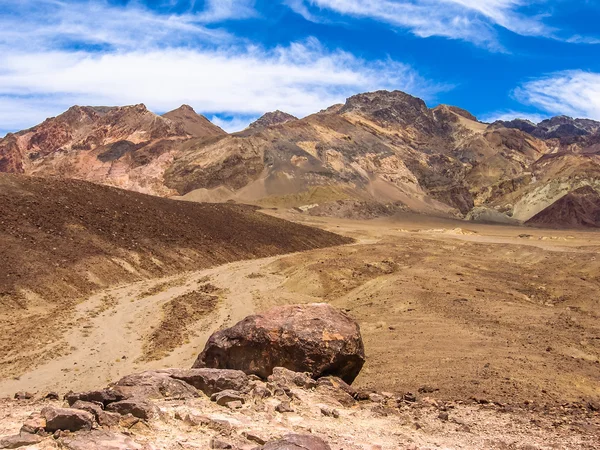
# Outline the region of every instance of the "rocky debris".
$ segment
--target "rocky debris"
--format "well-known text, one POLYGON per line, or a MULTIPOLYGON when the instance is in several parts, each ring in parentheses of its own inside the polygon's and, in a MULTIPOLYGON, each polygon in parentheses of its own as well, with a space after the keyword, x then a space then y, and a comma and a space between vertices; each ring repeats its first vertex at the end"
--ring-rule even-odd
POLYGON ((20 392, 15 393, 14 398, 18 400, 29 400, 34 398, 34 394, 33 393, 25 392, 22 391, 20 392))
POLYGON ((179 370, 174 370, 170 372, 170 377, 184 382, 194 387, 209 396, 222 391, 226 390, 245 391, 249 386, 249 378, 244 372, 237 370, 220 369, 200 368, 201 369, 179 370))
POLYGON ((210 445, 210 449, 220 449, 218 450, 227 449, 233 449, 233 446, 230 444, 217 438, 212 438, 209 445, 210 445))
POLYGON ((41 414, 37 413, 32 413, 26 420, 23 424, 20 431, 21 433, 38 434, 45 432, 46 426, 46 420, 41 414))
POLYGON ((109 388, 105 389, 78 393, 70 392, 65 395, 65 399, 68 403, 71 406, 78 401, 94 403, 99 403, 105 406, 112 403, 122 400, 126 398, 123 394, 109 388))
POLYGON ((135 442, 131 437, 116 433, 100 430, 95 430, 90 432, 77 433, 76 435, 66 436, 60 438, 60 444, 62 448, 70 450, 134 450, 151 449, 135 442))
POLYGON ((84 430, 91 430, 94 423, 94 417, 90 412, 68 408, 60 408, 48 407, 43 409, 41 413, 46 422, 46 431, 53 432, 60 430, 74 432, 84 430))
POLYGON ((262 450, 331 450, 331 447, 324 441, 318 437, 310 435, 304 435, 292 434, 286 436, 279 440, 271 442, 262 447, 262 450))
POLYGON ((171 371, 167 370, 165 371, 149 371, 137 374, 130 375, 125 377, 111 385, 111 389, 124 399, 135 397, 151 399, 168 398, 192 398, 198 395, 196 388, 184 381, 171 377, 171 371))
POLYGON ((18 435, 4 437, 0 437, 0 449, 16 449, 16 448, 33 446, 41 442, 44 438, 43 436, 39 436, 34 434, 25 433, 21 433, 18 435))
POLYGON ((232 390, 226 390, 213 394, 211 397, 211 401, 215 402, 221 406, 226 406, 232 402, 238 402, 245 403, 244 399, 239 392, 232 390))
POLYGON ((54 392, 49 392, 44 398, 48 400, 60 400, 60 397, 58 393, 53 391, 54 392))
POLYGON ((132 399, 123 400, 118 402, 112 403, 107 406, 108 411, 124 415, 130 414, 137 418, 148 420, 152 418, 157 414, 157 407, 146 399, 142 399, 130 398, 132 399))
POLYGON ((94 415, 97 422, 100 426, 110 427, 115 427, 119 425, 121 416, 117 413, 108 412, 103 410, 103 407, 101 403, 86 402, 79 400, 70 406, 74 409, 78 409, 83 410, 89 412, 94 415))
POLYGON ((358 324, 345 314, 326 304, 309 304, 278 307, 262 314, 248 317, 231 328, 217 332, 210 337, 203 352, 199 356, 193 368, 208 367, 212 368, 241 370, 248 374, 253 374, 265 379, 272 375, 274 367, 283 367, 296 372, 308 372, 314 378, 329 375, 336 375, 348 383, 352 383, 360 371, 365 361, 364 347, 358 324))
POLYGON ((280 413, 289 413, 294 412, 294 410, 291 406, 291 403, 288 401, 282 401, 276 405, 275 410, 276 411, 280 413))
POLYGON ((272 374, 268 377, 268 381, 283 386, 295 386, 307 389, 317 388, 317 382, 307 373, 303 373, 295 372, 285 368, 279 367, 275 367, 272 374))

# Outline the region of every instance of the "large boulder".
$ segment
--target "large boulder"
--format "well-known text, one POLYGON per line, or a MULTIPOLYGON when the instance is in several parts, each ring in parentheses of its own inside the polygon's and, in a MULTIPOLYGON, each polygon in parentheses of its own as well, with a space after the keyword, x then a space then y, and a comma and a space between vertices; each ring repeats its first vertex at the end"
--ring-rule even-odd
POLYGON ((248 317, 230 328, 217 332, 210 337, 203 352, 198 357, 193 368, 236 369, 265 379, 272 374, 275 367, 281 367, 297 372, 306 372, 315 378, 330 375, 336 376, 351 384, 359 373, 365 361, 364 347, 358 324, 345 314, 326 304, 308 304, 277 307, 265 313, 248 317))
POLYGON ((308 435, 298 435, 294 434, 286 436, 279 440, 271 442, 262 447, 262 450, 331 450, 330 446, 324 441, 316 436, 308 435))
POLYGON ((60 430, 74 432, 82 430, 91 430, 94 423, 94 416, 90 413, 86 411, 76 409, 47 407, 41 411, 41 415, 46 419, 46 431, 53 432, 60 430))

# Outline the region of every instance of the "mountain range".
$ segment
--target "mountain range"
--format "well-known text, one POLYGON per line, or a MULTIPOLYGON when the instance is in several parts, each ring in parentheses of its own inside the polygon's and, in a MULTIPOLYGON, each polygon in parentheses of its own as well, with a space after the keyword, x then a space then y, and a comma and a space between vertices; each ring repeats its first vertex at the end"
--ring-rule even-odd
MULTIPOLYGON (((233 201, 269 207, 297 208, 310 214, 341 215, 345 217, 386 215, 402 210, 495 222, 525 223, 570 193, 584 187, 600 190, 600 122, 560 116, 536 124, 523 120, 485 124, 465 110, 444 104, 430 109, 422 100, 399 91, 379 91, 352 96, 345 102, 300 119, 280 111, 268 113, 242 132, 228 134, 186 105, 160 116, 139 105, 120 107, 93 107, 77 106, 30 129, 8 135, 0 141, 0 171, 38 176, 58 176, 85 180, 148 194, 194 201, 222 202, 233 201)), ((556 221, 546 215, 545 224, 561 225, 561 214, 556 214, 556 221)))

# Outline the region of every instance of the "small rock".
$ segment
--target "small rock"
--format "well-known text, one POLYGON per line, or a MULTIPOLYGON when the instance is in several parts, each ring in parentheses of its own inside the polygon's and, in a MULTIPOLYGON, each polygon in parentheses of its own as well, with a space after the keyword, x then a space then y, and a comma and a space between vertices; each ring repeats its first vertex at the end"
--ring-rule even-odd
POLYGON ((422 394, 430 394, 439 391, 439 389, 426 385, 424 386, 419 387, 418 392, 422 394))
POLYGON ((249 377, 243 372, 238 370, 222 369, 198 368, 200 369, 180 370, 175 370, 170 373, 170 377, 183 381, 201 391, 209 397, 216 393, 226 390, 245 391, 248 387, 250 383, 249 377))
POLYGON ((187 399, 198 397, 198 393, 195 387, 182 380, 176 379, 171 377, 172 370, 166 370, 162 371, 149 371, 127 376, 110 386, 114 391, 121 395, 121 400, 132 398, 149 399, 147 400, 168 398, 187 399))
POLYGON ((41 442, 45 438, 34 434, 22 433, 18 435, 4 437, 0 437, 0 448, 3 449, 16 449, 16 448, 33 446, 41 442))
POLYGON ((258 385, 254 387, 254 388, 251 392, 252 396, 256 397, 260 399, 264 399, 272 396, 272 392, 264 386, 258 385))
POLYGON ((294 434, 292 435, 288 435, 279 440, 271 442, 265 445, 262 450, 331 450, 331 448, 324 440, 312 435, 298 435, 294 434))
POLYGON ((119 424, 121 427, 129 429, 130 428, 137 424, 140 420, 139 418, 135 417, 131 414, 126 414, 128 415, 121 416, 119 422, 119 424))
POLYGON ((307 373, 294 372, 285 368, 279 367, 274 367, 272 375, 268 376, 268 381, 283 386, 295 386, 307 389, 312 389, 317 387, 317 382, 307 373))
POLYGON ((290 404, 290 402, 284 401, 285 402, 280 402, 275 408, 276 411, 280 413, 287 413, 294 412, 290 404))
POLYGON ((225 406, 230 409, 234 410, 239 409, 241 409, 243 406, 242 402, 238 400, 239 401, 233 401, 227 402, 225 406))
POLYGON ((439 413, 438 418, 443 421, 448 421, 449 419, 449 414, 446 412, 443 411, 439 413))
POLYGON ((320 408, 322 415, 329 417, 338 418, 340 417, 340 414, 338 410, 327 406, 321 406, 320 408))
POLYGON ((14 399, 21 400, 28 400, 33 399, 34 395, 33 393, 22 391, 15 393, 14 398, 14 399))
POLYGON ((69 404, 70 406, 79 400, 87 402, 97 402, 102 404, 106 407, 110 403, 111 403, 123 400, 125 396, 111 389, 103 389, 105 390, 91 391, 79 393, 70 392, 65 395, 65 399, 69 404))
POLYGON ((34 413, 28 417, 28 419, 24 423, 21 428, 20 432, 22 433, 39 434, 45 431, 46 425, 46 421, 39 413, 34 413))
POLYGON ((587 405, 589 410, 593 411, 594 412, 599 412, 600 410, 600 402, 594 401, 595 400, 590 400, 587 405))
POLYGON ((104 430, 94 430, 89 432, 81 432, 60 437, 59 441, 60 447, 69 450, 150 450, 156 448, 149 445, 143 446, 134 441, 131 437, 116 433, 111 432, 104 430))
POLYGON ((369 400, 375 403, 382 403, 385 399, 382 395, 374 393, 370 393, 372 394, 369 394, 369 400))
POLYGON ((416 395, 412 393, 408 392, 409 393, 405 393, 403 396, 404 401, 411 403, 413 403, 417 401, 416 395))
POLYGON ((254 442, 260 445, 264 445, 267 441, 265 440, 259 436, 250 432, 245 431, 241 433, 243 437, 252 442, 254 442))
POLYGON ((220 440, 216 438, 212 438, 209 445, 210 445, 210 449, 233 449, 233 446, 230 444, 220 440))
POLYGON ((132 398, 134 399, 123 400, 119 402, 112 403, 108 405, 107 410, 113 412, 123 415, 130 414, 138 418, 146 420, 154 417, 157 411, 156 406, 145 400, 138 399, 132 398))
POLYGON ((221 392, 216 393, 211 396, 211 401, 215 402, 221 406, 226 406, 228 402, 240 401, 242 404, 246 402, 238 391, 230 390, 226 390, 221 392))
POLYGON ((94 417, 90 412, 75 409, 47 407, 40 412, 46 421, 46 431, 50 432, 54 432, 58 430, 70 431, 91 430, 94 422, 94 417))
POLYGON ((60 397, 58 393, 53 391, 54 392, 49 392, 44 398, 48 400, 60 400, 60 397))

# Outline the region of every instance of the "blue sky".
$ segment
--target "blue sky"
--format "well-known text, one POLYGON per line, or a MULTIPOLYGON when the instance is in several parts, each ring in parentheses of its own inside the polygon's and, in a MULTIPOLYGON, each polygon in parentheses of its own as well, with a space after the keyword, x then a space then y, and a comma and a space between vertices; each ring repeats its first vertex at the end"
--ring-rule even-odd
POLYGON ((356 93, 379 89, 399 89, 422 98, 432 107, 442 102, 463 107, 487 122, 500 118, 521 117, 536 120, 559 114, 600 119, 600 0, 145 0, 0 0, 0 134, 33 126, 49 116, 57 115, 73 104, 100 105, 144 104, 159 114, 187 103, 229 131, 239 130, 266 111, 280 109, 299 116, 309 115, 356 93))

